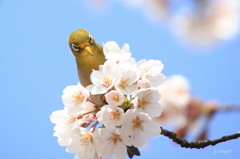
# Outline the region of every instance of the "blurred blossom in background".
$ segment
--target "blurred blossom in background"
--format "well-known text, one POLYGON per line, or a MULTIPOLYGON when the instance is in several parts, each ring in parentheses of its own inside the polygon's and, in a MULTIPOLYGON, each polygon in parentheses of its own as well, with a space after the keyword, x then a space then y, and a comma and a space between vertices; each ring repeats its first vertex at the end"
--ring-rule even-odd
POLYGON ((165 23, 173 33, 181 39, 195 46, 208 46, 217 42, 224 40, 229 40, 234 37, 238 33, 239 29, 240 11, 239 4, 238 0, 177 0, 112 0, 108 1, 104 0, 91 0, 92 4, 96 6, 102 7, 104 5, 114 3, 119 3, 131 8, 138 9, 142 10, 147 17, 152 21, 156 23, 160 22, 161 24, 165 23))
POLYGON ((123 0, 122 2, 129 7, 138 8, 142 10, 147 16, 149 18, 154 21, 160 21, 165 19, 168 18, 170 11, 170 5, 172 0, 123 0))
POLYGON ((167 125, 171 125, 175 128, 184 127, 182 126, 186 124, 186 119, 184 116, 184 114, 186 107, 190 100, 190 91, 189 84, 186 78, 180 75, 175 75, 168 78, 163 85, 159 87, 159 90, 161 95, 160 104, 164 107, 163 112, 159 119, 156 120, 163 124, 167 125))
POLYGON ((215 101, 208 101, 206 102, 202 99, 197 98, 192 95, 190 91, 190 85, 188 81, 184 76, 180 75, 175 75, 168 77, 164 84, 159 87, 159 91, 161 95, 160 104, 164 107, 163 112, 158 118, 155 118, 155 120, 165 127, 169 127, 170 129, 174 129, 178 136, 182 138, 186 138, 189 134, 195 138, 193 139, 199 141, 204 140, 208 138, 208 132, 210 121, 213 115, 217 111, 219 104, 215 101))
POLYGON ((196 45, 205 46, 221 40, 229 40, 234 37, 238 33, 239 29, 239 0, 214 0, 210 1, 204 0, 198 0, 192 10, 182 14, 176 15, 173 18, 172 25, 174 26, 173 29, 177 34, 185 39, 189 42, 196 45))
POLYGON ((107 14, 109 9, 108 10, 109 6, 109 3, 107 3, 107 0, 77 0, 81 6, 82 3, 84 3, 85 7, 87 7, 89 11, 93 16, 98 17, 96 16, 101 16, 107 14))

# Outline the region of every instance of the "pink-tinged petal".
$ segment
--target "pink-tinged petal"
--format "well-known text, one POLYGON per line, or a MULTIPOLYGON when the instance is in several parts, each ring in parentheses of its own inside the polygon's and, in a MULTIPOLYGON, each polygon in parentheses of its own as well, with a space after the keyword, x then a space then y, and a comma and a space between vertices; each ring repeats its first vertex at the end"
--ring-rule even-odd
POLYGON ((157 75, 152 77, 148 79, 150 81, 151 85, 151 86, 155 87, 160 85, 163 84, 166 78, 165 75, 161 74, 159 74, 157 75))
POLYGON ((145 126, 144 130, 145 128, 145 132, 147 136, 160 136, 161 131, 160 126, 158 123, 152 120, 151 120, 144 125, 145 126))
POLYGON ((159 102, 160 100, 161 94, 160 96, 159 90, 150 88, 152 89, 143 89, 138 92, 136 96, 137 96, 137 102, 134 103, 134 105, 135 109, 141 112, 142 112, 146 113, 152 117, 158 117, 161 113, 163 108, 162 107, 159 102))
POLYGON ((142 79, 137 82, 137 85, 140 89, 144 89, 152 87, 151 86, 151 84, 149 80, 145 79, 142 79))
POLYGON ((132 140, 129 138, 130 137, 124 134, 121 134, 121 139, 123 140, 124 144, 128 146, 132 146, 132 140))
POLYGON ((133 142, 133 146, 137 147, 141 147, 146 143, 147 139, 147 137, 144 133, 140 132, 139 133, 132 136, 131 137, 133 142))
POLYGON ((119 46, 118 45, 115 41, 111 41, 107 42, 105 45, 104 43, 103 51, 105 56, 109 56, 107 55, 112 54, 112 52, 115 52, 120 50, 119 46))
POLYGON ((92 88, 91 93, 91 94, 95 95, 98 94, 102 94, 106 93, 108 89, 102 85, 96 85, 92 88))
POLYGON ((67 119, 69 115, 68 116, 67 110, 57 110, 59 111, 55 111, 51 114, 50 118, 51 122, 55 124, 60 123, 64 123, 66 119, 67 119))
POLYGON ((103 74, 99 71, 93 70, 91 74, 90 75, 90 79, 93 84, 96 85, 100 84, 102 79, 103 79, 103 74))
POLYGON ((150 60, 148 61, 150 68, 151 66, 151 69, 154 74, 155 75, 161 72, 162 72, 162 71, 164 67, 163 63, 161 61, 157 60, 150 60))
POLYGON ((115 149, 115 153, 112 158, 115 159, 126 159, 127 154, 127 150, 126 145, 122 144, 118 144, 115 149))
POLYGON ((67 146, 69 143, 69 139, 63 138, 65 139, 61 138, 58 138, 58 144, 61 146, 67 146))
POLYGON ((130 46, 128 44, 124 44, 122 48, 122 51, 126 52, 130 52, 130 46))
POLYGON ((102 72, 105 76, 109 76, 113 78, 117 78, 120 77, 121 73, 121 69, 120 68, 117 64, 116 62, 108 60, 109 61, 107 61, 104 63, 102 72))

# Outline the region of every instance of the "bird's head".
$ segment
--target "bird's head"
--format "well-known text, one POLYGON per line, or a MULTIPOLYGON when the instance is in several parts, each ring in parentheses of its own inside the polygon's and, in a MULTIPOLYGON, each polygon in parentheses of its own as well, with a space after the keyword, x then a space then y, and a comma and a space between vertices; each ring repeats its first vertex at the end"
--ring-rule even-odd
POLYGON ((71 33, 68 39, 69 43, 69 46, 72 52, 75 56, 77 58, 79 58, 89 56, 93 56, 94 54, 93 48, 95 44, 95 40, 93 38, 89 33, 87 30, 83 29, 79 29, 71 33))

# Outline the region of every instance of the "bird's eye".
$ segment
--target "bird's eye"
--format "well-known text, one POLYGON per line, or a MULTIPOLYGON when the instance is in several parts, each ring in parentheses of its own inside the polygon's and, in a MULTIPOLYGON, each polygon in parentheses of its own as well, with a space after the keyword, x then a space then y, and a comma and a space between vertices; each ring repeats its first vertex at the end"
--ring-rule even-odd
POLYGON ((80 47, 73 43, 72 44, 71 46, 74 51, 79 51, 80 49, 80 47))
POLYGON ((89 34, 89 43, 92 44, 93 44, 94 40, 92 36, 89 34))

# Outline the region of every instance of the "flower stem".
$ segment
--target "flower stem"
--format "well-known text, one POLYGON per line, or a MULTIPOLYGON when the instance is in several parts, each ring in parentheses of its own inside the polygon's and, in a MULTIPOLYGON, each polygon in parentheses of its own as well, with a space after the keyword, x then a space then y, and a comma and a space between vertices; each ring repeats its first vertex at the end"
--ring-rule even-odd
POLYGON ((91 113, 95 113, 99 111, 101 109, 99 108, 97 109, 96 109, 93 111, 87 112, 81 115, 83 116, 91 113))

